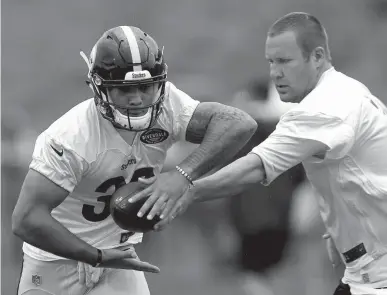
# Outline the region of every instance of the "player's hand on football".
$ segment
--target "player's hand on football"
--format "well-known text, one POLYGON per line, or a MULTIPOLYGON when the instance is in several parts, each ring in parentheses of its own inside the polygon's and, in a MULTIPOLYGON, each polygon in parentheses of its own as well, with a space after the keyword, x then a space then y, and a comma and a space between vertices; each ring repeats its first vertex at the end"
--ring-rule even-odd
POLYGON ((195 199, 195 188, 191 188, 187 190, 186 190, 185 194, 180 198, 174 202, 173 201, 173 206, 168 210, 163 210, 164 217, 162 220, 155 224, 154 229, 158 231, 162 230, 176 218, 181 215, 186 211, 189 206, 189 205, 193 203, 195 199))
POLYGON ((136 202, 144 198, 149 197, 140 209, 137 216, 141 217, 143 216, 149 211, 147 215, 147 219, 152 220, 155 215, 160 215, 161 220, 172 209, 178 199, 183 196, 183 195, 189 186, 188 180, 177 171, 173 170, 168 172, 162 173, 156 177, 149 179, 139 179, 139 181, 145 183, 149 186, 129 199, 130 202, 136 202))
POLYGON ((133 247, 129 248, 124 250, 114 249, 110 249, 102 250, 102 261, 98 267, 105 268, 129 269, 146 272, 159 273, 161 269, 147 262, 140 261, 133 247))

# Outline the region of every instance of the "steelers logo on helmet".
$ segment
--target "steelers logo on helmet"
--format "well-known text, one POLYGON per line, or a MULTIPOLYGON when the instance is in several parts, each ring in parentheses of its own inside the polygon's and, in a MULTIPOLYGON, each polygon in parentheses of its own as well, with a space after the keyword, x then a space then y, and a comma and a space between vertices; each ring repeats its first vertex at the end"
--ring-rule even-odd
POLYGON ((163 57, 163 50, 159 48, 155 40, 149 35, 137 27, 127 26, 119 26, 106 31, 94 46, 88 63, 90 83, 94 92, 95 100, 98 109, 104 118, 112 122, 115 127, 132 131, 142 131, 151 128, 156 122, 162 110, 161 106, 164 98, 167 73, 167 67, 163 57), (135 93, 141 98, 145 97, 142 102, 135 106, 131 106, 126 103, 119 103, 111 98, 112 91, 135 93))

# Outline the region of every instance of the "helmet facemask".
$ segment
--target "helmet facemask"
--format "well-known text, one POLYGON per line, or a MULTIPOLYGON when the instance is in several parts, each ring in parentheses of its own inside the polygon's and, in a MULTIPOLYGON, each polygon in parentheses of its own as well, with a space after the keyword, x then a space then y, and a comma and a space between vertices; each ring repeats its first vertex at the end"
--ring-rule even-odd
POLYGON ((161 106, 164 98, 165 88, 165 80, 158 80, 153 78, 149 81, 145 81, 130 83, 125 80, 117 84, 118 80, 107 81, 106 84, 99 76, 95 76, 90 79, 95 95, 95 100, 97 107, 104 118, 112 122, 115 127, 121 129, 125 129, 129 131, 142 131, 151 128, 156 122, 162 110, 161 106), (108 88, 125 88, 127 87, 134 87, 139 88, 138 92, 143 92, 140 88, 147 87, 157 87, 152 95, 153 97, 151 103, 140 107, 132 107, 115 103, 112 100, 108 93, 108 88), (140 113, 144 110, 144 114, 140 115, 133 115, 137 112, 140 113), (113 81, 115 84, 111 85, 113 81))
POLYGON ((162 103, 164 99, 167 74, 167 66, 163 60, 163 50, 158 49, 157 45, 151 37, 137 28, 131 27, 119 27, 108 31, 103 35, 93 48, 89 60, 83 52, 80 53, 88 65, 89 69, 88 77, 89 79, 88 84, 94 93, 95 101, 97 107, 103 117, 111 122, 117 128, 124 129, 130 131, 144 131, 154 126, 162 110, 162 103), (131 87, 136 90, 141 97, 152 95, 151 103, 140 107, 136 107, 114 103, 109 94, 109 92, 116 89, 123 91, 131 87), (136 46, 141 49, 139 56, 141 58, 140 63, 128 62, 130 55, 127 54, 129 47, 125 41, 122 32, 118 28, 123 28, 127 31, 134 32, 130 43, 133 47, 133 35, 137 39, 136 46), (149 94, 149 89, 153 90, 149 94), (111 43, 106 45, 107 41, 111 43))

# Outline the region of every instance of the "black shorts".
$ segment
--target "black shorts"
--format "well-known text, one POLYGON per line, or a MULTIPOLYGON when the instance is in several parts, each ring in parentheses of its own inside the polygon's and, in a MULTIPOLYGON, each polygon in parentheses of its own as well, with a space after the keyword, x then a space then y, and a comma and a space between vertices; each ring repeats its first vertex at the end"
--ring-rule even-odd
POLYGON ((260 273, 263 273, 278 263, 282 258, 288 241, 289 233, 288 229, 264 229, 254 234, 245 234, 241 236, 240 262, 243 269, 260 273))
POLYGON ((348 284, 343 284, 345 283, 341 282, 340 283, 336 289, 333 295, 351 295, 350 288, 348 284))

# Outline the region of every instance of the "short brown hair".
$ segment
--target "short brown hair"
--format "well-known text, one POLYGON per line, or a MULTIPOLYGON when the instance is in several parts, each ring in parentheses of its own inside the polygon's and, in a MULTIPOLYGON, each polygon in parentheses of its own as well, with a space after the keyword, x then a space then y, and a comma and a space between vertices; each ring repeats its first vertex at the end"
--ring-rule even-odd
POLYGON ((325 29, 319 20, 314 16, 310 14, 302 12, 292 12, 282 17, 275 22, 270 28, 268 32, 268 37, 273 37, 281 34, 288 31, 292 31, 296 34, 297 42, 302 51, 303 55, 307 59, 309 59, 311 52, 317 47, 321 47, 325 50, 327 58, 330 62, 331 58, 328 42, 328 37, 325 29))

